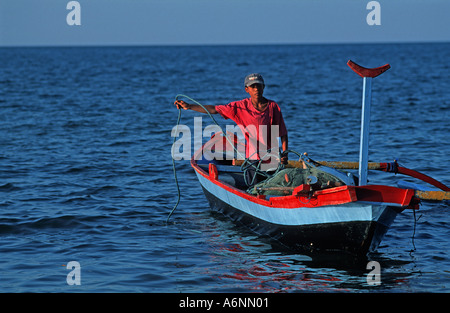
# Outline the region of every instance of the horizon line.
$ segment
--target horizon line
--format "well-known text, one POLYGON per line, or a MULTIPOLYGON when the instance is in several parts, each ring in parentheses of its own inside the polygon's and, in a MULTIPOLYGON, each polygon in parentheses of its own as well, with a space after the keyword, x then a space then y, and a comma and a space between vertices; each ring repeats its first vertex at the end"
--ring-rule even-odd
POLYGON ((4 45, 0 44, 0 48, 81 48, 122 47, 180 47, 213 47, 236 46, 309 46, 332 45, 378 45, 403 44, 407 45, 412 44, 446 44, 450 43, 450 40, 420 40, 416 41, 384 41, 366 42, 362 41, 334 42, 300 42, 296 43, 292 42, 280 43, 165 43, 158 44, 144 43, 108 43, 100 44, 102 43, 68 44, 28 44, 4 45))

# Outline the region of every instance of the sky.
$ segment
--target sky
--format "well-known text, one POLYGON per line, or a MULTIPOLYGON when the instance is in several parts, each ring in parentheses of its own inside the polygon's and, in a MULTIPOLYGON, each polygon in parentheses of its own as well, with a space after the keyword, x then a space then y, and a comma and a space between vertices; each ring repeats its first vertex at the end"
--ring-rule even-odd
POLYGON ((0 0, 0 46, 45 46, 90 45, 195 45, 238 44, 294 44, 408 42, 450 42, 450 0, 378 0, 379 10, 374 12, 375 7, 366 8, 370 0, 78 0, 80 8, 78 15, 81 25, 68 25, 67 16, 75 11, 66 8, 70 0, 0 0), (366 17, 372 13, 372 20, 378 19, 380 25, 369 25, 366 17))

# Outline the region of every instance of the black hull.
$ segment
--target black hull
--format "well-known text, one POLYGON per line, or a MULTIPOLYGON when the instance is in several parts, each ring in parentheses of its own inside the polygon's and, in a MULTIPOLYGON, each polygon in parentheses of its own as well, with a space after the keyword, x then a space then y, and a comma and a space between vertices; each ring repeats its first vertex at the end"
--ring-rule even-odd
POLYGON ((388 229, 388 226, 372 221, 357 221, 294 226, 286 225, 281 225, 268 222, 246 213, 238 209, 219 199, 204 188, 203 190, 212 210, 219 212, 236 222, 245 226, 257 234, 270 237, 280 243, 284 246, 297 252, 342 251, 357 255, 365 255, 369 252, 374 251, 378 246, 388 229))

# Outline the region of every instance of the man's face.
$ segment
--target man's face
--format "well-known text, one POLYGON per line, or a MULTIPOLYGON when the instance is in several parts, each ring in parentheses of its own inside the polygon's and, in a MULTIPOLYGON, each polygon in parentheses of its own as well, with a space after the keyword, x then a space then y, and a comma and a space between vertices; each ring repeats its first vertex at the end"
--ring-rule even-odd
POLYGON ((260 84, 252 84, 252 85, 245 87, 245 91, 252 97, 250 98, 258 99, 262 98, 263 93, 264 89, 264 85, 260 84))

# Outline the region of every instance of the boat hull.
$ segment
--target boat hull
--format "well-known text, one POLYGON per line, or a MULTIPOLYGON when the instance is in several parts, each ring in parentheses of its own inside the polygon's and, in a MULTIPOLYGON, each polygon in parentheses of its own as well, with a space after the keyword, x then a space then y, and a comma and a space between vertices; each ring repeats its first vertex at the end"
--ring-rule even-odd
MULTIPOLYGON (((239 166, 229 161, 206 157, 204 151, 225 152, 228 143, 224 136, 215 136, 193 155, 191 163, 211 208, 229 217, 237 223, 244 225, 258 234, 271 237, 287 247, 300 251, 345 251, 355 254, 365 254, 376 250, 398 213, 407 208, 418 209, 418 203, 414 196, 414 190, 403 189, 384 185, 375 185, 355 186, 352 179, 344 185, 316 190, 308 184, 302 184, 291 189, 282 189, 284 195, 254 194, 247 193, 248 187, 242 185, 241 179, 243 174, 239 166)), ((234 145, 238 145, 235 138, 234 145)))
POLYGON ((359 201, 342 204, 313 207, 279 208, 264 205, 241 196, 237 193, 223 188, 215 182, 197 173, 198 178, 212 210, 222 213, 234 221, 243 225, 260 235, 268 236, 289 248, 300 252, 311 251, 344 251, 360 255, 376 250, 401 208, 380 203, 358 202, 359 201))

